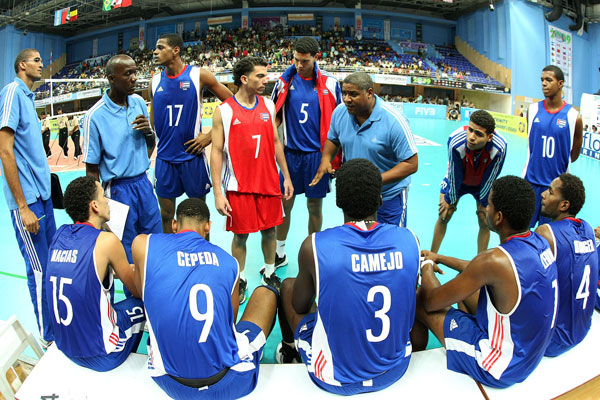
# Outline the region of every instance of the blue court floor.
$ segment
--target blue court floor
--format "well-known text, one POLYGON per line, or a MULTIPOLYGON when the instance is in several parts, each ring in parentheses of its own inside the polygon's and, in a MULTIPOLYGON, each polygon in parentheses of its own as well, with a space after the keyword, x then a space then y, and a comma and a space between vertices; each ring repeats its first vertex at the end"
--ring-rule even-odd
MULTIPOLYGON (((449 134, 462 123, 453 121, 429 121, 422 118, 410 121, 414 134, 426 140, 419 140, 419 171, 413 176, 408 199, 408 225, 418 236, 422 249, 428 249, 431 245, 439 198, 439 184, 445 174, 447 162, 446 142, 449 134)), ((14 313, 28 330, 35 334, 37 328, 25 278, 25 266, 18 248, 4 196, 0 192, 0 253, 2 257, 0 264, 0 319, 5 320, 14 313)), ((458 205, 458 209, 449 225, 440 253, 471 260, 476 254, 476 237, 478 230, 475 212, 475 202, 471 196, 464 196, 458 205)), ((600 197, 600 188, 595 181, 600 172, 600 163, 595 160, 582 156, 573 164, 571 172, 582 178, 586 188, 586 203, 579 215, 594 227, 600 225, 600 217, 593 206, 600 197)), ((307 213, 304 196, 299 195, 292 213, 292 223, 287 242, 289 265, 276 271, 281 278, 295 277, 298 271, 297 256, 300 245, 307 234, 307 213)), ((507 134, 508 150, 502 175, 520 175, 525 161, 527 149, 526 139, 507 134)), ((260 233, 250 235, 247 245, 246 276, 249 286, 249 293, 260 284, 259 268, 264 264, 260 247, 260 233)), ((207 197, 212 219, 211 241, 230 252, 232 235, 224 230, 225 219, 216 212, 212 192, 207 197)), ((335 189, 325 199, 323 204, 323 230, 343 223, 343 213, 335 206, 335 189)), ((267 342, 263 362, 274 363, 274 351, 282 337, 277 324, 267 342)), ((63 190, 72 179, 84 175, 83 170, 59 173, 63 190)), ((71 221, 63 210, 56 210, 57 226, 71 221)), ((447 273, 439 277, 443 283, 456 275, 446 269, 447 273)), ((495 246, 499 243, 497 235, 492 232, 489 247, 495 246)), ((439 342, 430 335, 429 348, 440 347, 439 342)), ((116 299, 122 299, 122 292, 117 292, 116 299)), ((243 313, 244 307, 240 307, 239 316, 243 313)))

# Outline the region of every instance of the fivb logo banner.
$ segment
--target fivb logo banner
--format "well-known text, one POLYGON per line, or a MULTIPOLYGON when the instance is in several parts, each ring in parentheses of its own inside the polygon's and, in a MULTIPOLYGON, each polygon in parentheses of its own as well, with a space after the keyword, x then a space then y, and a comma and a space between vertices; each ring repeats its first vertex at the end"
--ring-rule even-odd
POLYGON ((403 113, 408 119, 413 118, 420 118, 437 119, 446 120, 446 106, 441 105, 437 105, 416 103, 403 103, 403 113))

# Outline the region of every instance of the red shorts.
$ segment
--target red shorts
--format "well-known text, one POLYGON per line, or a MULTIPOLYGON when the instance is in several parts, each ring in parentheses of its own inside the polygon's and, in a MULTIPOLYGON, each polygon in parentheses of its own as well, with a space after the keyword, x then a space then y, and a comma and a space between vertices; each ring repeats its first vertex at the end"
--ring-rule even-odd
POLYGON ((227 217, 226 230, 239 234, 251 233, 268 229, 280 225, 283 221, 283 213, 281 197, 249 193, 243 193, 228 191, 226 197, 231 207, 231 217, 227 217))

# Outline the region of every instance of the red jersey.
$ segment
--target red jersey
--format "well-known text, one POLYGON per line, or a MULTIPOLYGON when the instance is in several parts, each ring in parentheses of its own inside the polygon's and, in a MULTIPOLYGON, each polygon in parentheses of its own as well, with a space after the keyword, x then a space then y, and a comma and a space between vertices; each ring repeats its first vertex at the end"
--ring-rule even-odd
POLYGON ((272 101, 258 96, 255 105, 251 110, 241 106, 236 100, 234 95, 219 105, 222 117, 224 132, 223 166, 222 179, 224 190, 238 192, 277 196, 281 196, 278 171, 275 160, 274 135, 273 123, 275 106, 272 101))

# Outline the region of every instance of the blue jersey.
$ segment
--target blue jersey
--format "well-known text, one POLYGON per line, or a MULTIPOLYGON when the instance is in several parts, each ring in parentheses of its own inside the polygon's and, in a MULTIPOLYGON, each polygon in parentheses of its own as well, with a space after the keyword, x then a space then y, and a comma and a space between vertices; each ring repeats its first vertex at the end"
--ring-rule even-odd
POLYGON ((532 183, 542 186, 549 186, 552 181, 561 174, 569 171, 575 126, 578 114, 577 110, 565 103, 561 110, 551 113, 545 108, 545 100, 530 105, 528 115, 529 138, 528 143, 528 158, 523 171, 523 178, 532 183))
POLYGON ((178 234, 152 234, 148 238, 143 296, 149 328, 149 368, 152 376, 170 375, 183 378, 200 379, 209 377, 240 362, 234 327, 234 320, 231 296, 238 278, 238 265, 234 258, 218 247, 208 242, 195 232, 186 231, 178 234))
MULTIPOLYGON (((600 278, 599 279, 596 288, 596 306, 595 304, 596 309, 600 310, 600 278)), ((598 262, 598 276, 600 277, 600 241, 596 240, 596 247, 598 262)))
POLYGON ((480 188, 478 200, 485 206, 493 183, 500 173, 505 159, 507 144, 503 136, 494 131, 492 140, 480 151, 473 151, 467 148, 467 125, 452 132, 448 140, 448 164, 446 177, 449 187, 444 200, 450 204, 457 204, 460 191, 462 185, 480 188))
POLYGON ((410 230, 393 225, 377 224, 369 230, 363 230, 354 225, 348 224, 316 233, 312 237, 315 258, 317 319, 312 338, 312 365, 316 377, 331 385, 347 384, 366 381, 404 363, 408 364, 412 350, 409 334, 414 321, 416 302, 416 290, 420 251, 417 239, 410 230))
POLYGON ((573 218, 568 218, 547 224, 553 237, 555 249, 554 250, 558 272, 559 304, 554 334, 545 354, 550 357, 560 354, 569 349, 583 340, 590 328, 595 303, 594 292, 598 279, 598 262, 593 229, 588 223, 582 220, 573 218))
MULTIPOLYGON (((201 92, 200 85, 200 67, 186 65, 181 73, 174 77, 167 75, 166 70, 154 76, 152 80, 153 106, 154 124, 158 138, 157 151, 157 158, 174 163, 190 160, 195 157, 185 151, 186 147, 184 143, 195 138, 201 131, 201 119, 202 107, 200 101, 201 92)), ((205 158, 203 150, 202 155, 205 158)))
POLYGON ((69 357, 89 357, 108 354, 119 350, 119 328, 115 311, 113 297, 114 293, 112 269, 108 268, 106 276, 102 283, 98 276, 94 254, 95 244, 101 231, 87 224, 62 225, 56 233, 50 246, 45 281, 48 303, 53 312, 52 323, 58 348, 69 357))
POLYGON ((519 291, 518 301, 509 313, 503 314, 496 310, 491 300, 487 286, 480 290, 476 319, 481 330, 489 332, 487 338, 479 342, 480 352, 476 357, 479 365, 496 379, 508 384, 519 382, 526 378, 538 365, 551 338, 556 314, 558 291, 556 266, 553 255, 546 240, 536 233, 530 232, 524 235, 514 236, 498 247, 508 258, 512 264, 519 291))
POLYGON ((321 117, 318 95, 316 91, 315 83, 315 79, 304 79, 297 73, 293 78, 289 88, 283 115, 284 121, 286 127, 284 139, 284 145, 290 149, 308 152, 321 151, 320 125, 321 117))

